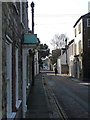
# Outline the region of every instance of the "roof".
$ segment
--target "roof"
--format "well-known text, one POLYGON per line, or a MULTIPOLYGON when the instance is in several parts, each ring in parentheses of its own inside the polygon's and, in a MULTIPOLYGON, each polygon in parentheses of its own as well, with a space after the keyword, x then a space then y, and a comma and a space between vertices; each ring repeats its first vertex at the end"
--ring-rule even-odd
POLYGON ((81 16, 76 22, 73 27, 75 27, 80 20, 86 17, 90 17, 90 12, 86 14, 81 16))
POLYGON ((37 44, 38 43, 37 34, 24 34, 24 39, 23 43, 26 44, 37 44))

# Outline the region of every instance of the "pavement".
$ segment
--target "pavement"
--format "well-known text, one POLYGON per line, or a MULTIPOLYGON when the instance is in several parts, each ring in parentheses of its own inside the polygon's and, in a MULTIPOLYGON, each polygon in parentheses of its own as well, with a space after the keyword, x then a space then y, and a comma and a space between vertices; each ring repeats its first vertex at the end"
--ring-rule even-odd
POLYGON ((59 112, 59 111, 55 102, 52 91, 50 91, 50 89, 46 82, 45 75, 44 73, 40 73, 40 74, 36 76, 34 84, 34 86, 32 86, 28 97, 27 103, 27 107, 26 118, 33 119, 31 118, 37 119, 35 118, 39 119, 37 118, 49 119, 49 120, 58 118, 60 119, 58 120, 63 120, 59 118, 61 118, 62 118, 60 113, 59 112))
POLYGON ((34 84, 34 86, 32 86, 31 90, 28 97, 27 104, 27 109, 26 118, 49 118, 49 112, 46 99, 45 92, 43 86, 42 79, 42 75, 40 72, 40 74, 36 76, 34 84))

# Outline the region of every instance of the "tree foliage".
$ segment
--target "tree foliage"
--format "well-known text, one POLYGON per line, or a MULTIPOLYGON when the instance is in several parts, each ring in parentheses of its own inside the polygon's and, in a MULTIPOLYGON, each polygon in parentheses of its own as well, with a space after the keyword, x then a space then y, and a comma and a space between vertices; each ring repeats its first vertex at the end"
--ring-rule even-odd
POLYGON ((53 49, 60 49, 65 47, 66 41, 68 39, 66 35, 64 34, 58 35, 60 34, 55 34, 55 35, 51 41, 51 45, 55 48, 53 49))
POLYGON ((50 49, 49 49, 47 44, 39 44, 38 46, 39 58, 39 64, 42 68, 43 61, 42 63, 42 58, 46 58, 44 57, 49 56, 50 52, 50 49))
POLYGON ((39 58, 43 58, 42 57, 44 58, 50 54, 50 48, 49 50, 48 45, 44 44, 40 44, 38 47, 39 54, 39 58))
POLYGON ((57 50, 52 50, 52 57, 50 58, 52 62, 52 64, 56 63, 57 62, 57 58, 61 55, 61 50, 59 49, 55 49, 57 50))

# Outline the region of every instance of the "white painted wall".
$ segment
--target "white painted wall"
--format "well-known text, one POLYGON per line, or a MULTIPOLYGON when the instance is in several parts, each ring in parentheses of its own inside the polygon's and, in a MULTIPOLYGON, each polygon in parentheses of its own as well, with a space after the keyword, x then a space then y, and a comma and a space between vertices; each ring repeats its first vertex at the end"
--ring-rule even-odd
POLYGON ((63 55, 63 50, 61 50, 61 56, 58 57, 57 61, 57 65, 58 73, 62 74, 61 73, 61 65, 66 65, 66 51, 63 55))
MULTIPOLYGON (((75 43, 77 47, 76 48, 76 55, 79 55, 79 44, 78 44, 81 39, 81 49, 83 53, 83 20, 81 19, 77 24, 74 29, 76 28, 77 30, 77 34, 75 38, 73 39, 75 39, 75 43), (78 26, 81 22, 81 33, 79 35, 78 30, 78 26)), ((80 62, 79 64, 77 60, 76 67, 74 67, 74 72, 75 70, 74 75, 75 76, 78 78, 79 78, 80 67, 82 67, 82 65, 80 65, 80 62), (77 75, 76 73, 77 71, 77 75)), ((82 63, 82 62, 81 61, 81 63, 82 63)))
POLYGON ((69 75, 72 76, 74 75, 74 65, 73 65, 74 63, 73 63, 73 60, 74 60, 74 49, 76 49, 74 48, 74 42, 73 43, 69 45, 69 48, 68 48, 68 66, 69 66, 69 75), (73 46, 73 47, 72 46, 73 46), (73 48, 73 49, 72 49, 73 48))
POLYGON ((60 55, 61 60, 61 64, 66 64, 66 53, 65 51, 63 55, 63 50, 61 48, 61 57, 60 55))
POLYGON ((61 73, 61 62, 60 57, 58 57, 57 62, 57 67, 58 73, 61 73))
POLYGON ((76 37, 73 39, 75 39, 75 43, 77 47, 76 48, 76 55, 80 54, 79 53, 79 49, 77 48, 79 48, 78 44, 79 45, 78 43, 81 39, 81 46, 82 44, 81 48, 83 48, 83 35, 82 37, 83 29, 83 25, 82 18, 77 24, 74 29, 76 29, 77 31, 76 37), (78 26, 81 22, 81 33, 79 35, 78 28, 78 26))
POLYGON ((66 51, 61 57, 61 64, 64 64, 62 65, 66 64, 66 51))

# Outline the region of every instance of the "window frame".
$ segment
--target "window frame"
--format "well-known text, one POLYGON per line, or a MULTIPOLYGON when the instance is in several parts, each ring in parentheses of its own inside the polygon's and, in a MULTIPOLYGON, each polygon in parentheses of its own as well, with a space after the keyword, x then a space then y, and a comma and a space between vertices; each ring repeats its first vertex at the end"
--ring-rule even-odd
POLYGON ((7 35, 6 36, 6 43, 5 41, 6 49, 6 82, 7 86, 6 90, 7 94, 7 102, 6 106, 7 112, 7 118, 15 118, 16 114, 16 112, 13 112, 12 109, 12 42, 11 38, 7 35))

